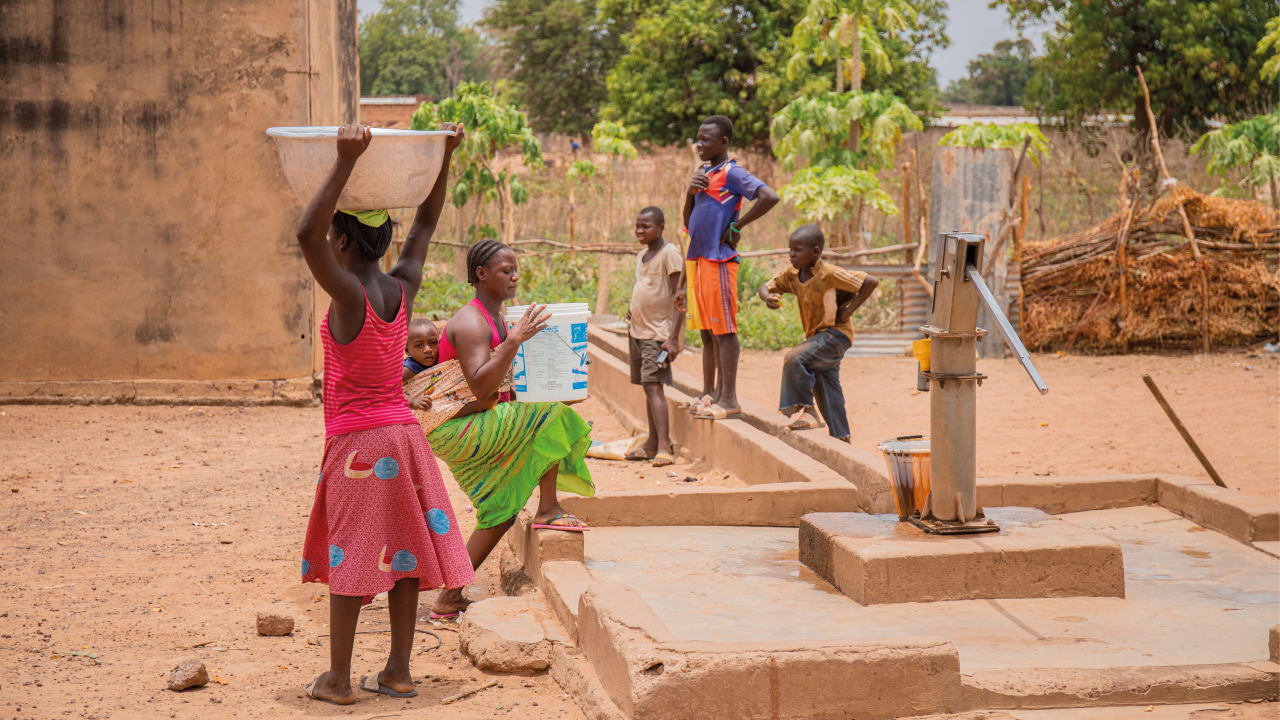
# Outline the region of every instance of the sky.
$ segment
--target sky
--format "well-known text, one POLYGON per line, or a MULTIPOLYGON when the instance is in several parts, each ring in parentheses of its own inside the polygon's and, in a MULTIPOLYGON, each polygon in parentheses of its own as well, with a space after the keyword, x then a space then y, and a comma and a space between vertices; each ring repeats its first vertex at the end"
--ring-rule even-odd
MULTIPOLYGON (((951 39, 951 47, 935 52, 932 57, 932 64, 937 69, 940 86, 944 86, 952 80, 967 75, 967 63, 981 53, 990 51, 996 42, 1016 37, 1016 32, 1008 22, 1005 9, 988 9, 989 0, 948 0, 948 34, 951 39)), ((460 0, 462 19, 467 22, 473 22, 479 19, 491 0, 460 0)), ((381 0, 358 0, 359 11, 362 16, 378 9, 381 5, 381 0)), ((1028 37, 1039 45, 1040 31, 1028 30, 1028 37)))

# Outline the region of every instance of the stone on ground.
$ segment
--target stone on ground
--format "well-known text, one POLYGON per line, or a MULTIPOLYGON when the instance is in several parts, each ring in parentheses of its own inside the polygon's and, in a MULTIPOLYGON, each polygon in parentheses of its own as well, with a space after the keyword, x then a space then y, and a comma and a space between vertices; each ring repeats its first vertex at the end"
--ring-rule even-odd
POLYGON ((554 645, 569 643, 563 630, 536 594, 515 597, 496 597, 473 603, 464 615, 459 627, 462 650, 479 670, 509 673, 535 673, 549 668, 554 645))
POLYGON ((204 664, 195 657, 184 661, 172 670, 168 682, 168 689, 175 691, 181 691, 193 687, 202 687, 208 683, 209 677, 204 664))
POLYGON ((294 629, 294 618, 288 615, 267 611, 260 611, 257 615, 256 623, 257 631, 260 635, 269 636, 283 636, 291 634, 294 629))

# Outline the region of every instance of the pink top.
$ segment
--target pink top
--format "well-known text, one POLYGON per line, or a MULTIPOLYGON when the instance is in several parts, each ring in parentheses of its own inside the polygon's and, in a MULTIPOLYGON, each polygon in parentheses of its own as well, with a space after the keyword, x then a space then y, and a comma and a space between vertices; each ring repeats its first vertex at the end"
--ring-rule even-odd
MULTIPOLYGON (((497 348, 501 344, 502 340, 495 322, 491 315, 478 298, 473 298, 468 304, 477 307, 491 328, 491 349, 497 348)), ((447 323, 445 329, 441 334, 439 345, 437 362, 440 363, 457 358, 458 354, 456 349, 447 338, 447 323)), ((499 402, 505 402, 511 399, 511 393, 504 392, 499 394, 499 402)))
POLYGON ((365 293, 365 320, 356 338, 346 345, 334 341, 329 328, 329 312, 324 318, 321 330, 324 354, 323 398, 326 438, 357 431, 397 424, 417 424, 416 419, 401 388, 403 355, 408 333, 408 317, 403 287, 401 283, 401 303, 396 317, 390 322, 383 321, 372 308, 365 293))

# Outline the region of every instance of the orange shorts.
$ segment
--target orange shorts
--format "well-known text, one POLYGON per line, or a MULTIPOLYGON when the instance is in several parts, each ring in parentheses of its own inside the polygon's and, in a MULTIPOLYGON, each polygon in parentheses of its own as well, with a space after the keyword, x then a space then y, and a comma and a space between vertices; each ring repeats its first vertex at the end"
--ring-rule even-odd
POLYGON ((700 258, 686 261, 687 295, 686 328, 693 330, 705 330, 717 335, 733 334, 737 332, 736 318, 738 309, 737 277, 740 264, 736 259, 722 262, 700 258))

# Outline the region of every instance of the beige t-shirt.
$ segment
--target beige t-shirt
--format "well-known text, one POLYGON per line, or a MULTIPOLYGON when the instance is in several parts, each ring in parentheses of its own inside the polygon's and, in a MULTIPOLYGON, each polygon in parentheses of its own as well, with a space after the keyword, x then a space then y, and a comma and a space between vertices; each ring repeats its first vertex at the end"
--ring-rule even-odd
POLYGON ((666 341, 670 336, 675 320, 674 295, 671 291, 669 278, 670 274, 682 272, 684 263, 679 249, 671 243, 665 243, 648 262, 644 261, 645 250, 638 254, 636 260, 635 284, 633 288, 630 307, 630 336, 639 339, 666 341))
POLYGON ((860 271, 852 271, 818 260, 812 269, 814 275, 806 282, 799 281, 799 270, 789 266, 773 277, 766 286, 766 293, 777 294, 789 292, 796 295, 802 324, 806 338, 812 337, 818 330, 829 327, 838 330, 852 341, 853 331, 851 319, 836 323, 837 308, 836 291, 857 293, 867 275, 860 271))

